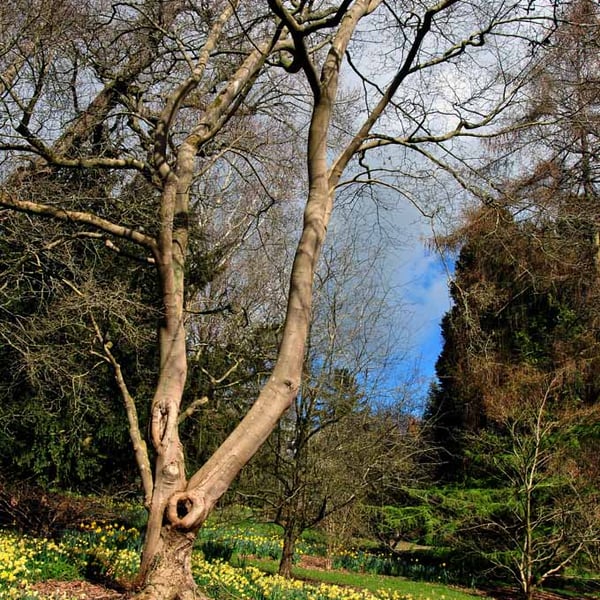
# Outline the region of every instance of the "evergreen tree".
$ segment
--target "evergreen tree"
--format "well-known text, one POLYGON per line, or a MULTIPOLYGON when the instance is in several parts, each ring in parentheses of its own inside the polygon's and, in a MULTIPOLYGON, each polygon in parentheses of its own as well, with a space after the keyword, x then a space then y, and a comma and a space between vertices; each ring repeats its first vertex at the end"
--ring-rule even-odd
POLYGON ((485 427, 491 428, 489 399, 511 384, 516 368, 525 365, 543 373, 570 372, 560 401, 595 403, 600 389, 598 350, 600 336, 598 262, 599 253, 600 183, 598 170, 600 151, 600 82, 597 77, 600 24, 597 6, 587 0, 572 3, 555 38, 548 40, 547 55, 539 65, 530 84, 531 97, 519 122, 530 125, 507 135, 495 148, 499 157, 488 166, 513 172, 500 187, 502 194, 496 200, 468 213, 463 226, 445 240, 450 249, 460 249, 451 295, 455 304, 442 323, 444 346, 436 367, 439 382, 431 391, 428 410, 436 443, 445 450, 442 473, 453 480, 469 474, 469 435, 485 427), (524 175, 514 177, 515 165, 521 165, 524 175))

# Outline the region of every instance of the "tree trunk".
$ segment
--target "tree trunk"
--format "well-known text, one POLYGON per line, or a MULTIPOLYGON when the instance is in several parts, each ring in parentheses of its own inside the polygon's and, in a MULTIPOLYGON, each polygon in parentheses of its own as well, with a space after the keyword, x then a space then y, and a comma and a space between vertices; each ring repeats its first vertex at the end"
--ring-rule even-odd
POLYGON ((282 556, 279 565, 278 572, 282 577, 291 578, 292 574, 292 568, 295 545, 298 537, 298 532, 295 526, 293 526, 284 528, 283 545, 282 556))
POLYGON ((532 583, 529 582, 523 587, 522 592, 522 597, 526 600, 533 600, 533 599, 535 595, 535 588, 532 583))
POLYGON ((145 573, 141 573, 142 579, 139 583, 143 590, 136 596, 136 600, 189 600, 201 598, 207 598, 198 590, 192 575, 191 560, 196 533, 187 531, 180 531, 167 524, 162 529, 152 560, 145 573))

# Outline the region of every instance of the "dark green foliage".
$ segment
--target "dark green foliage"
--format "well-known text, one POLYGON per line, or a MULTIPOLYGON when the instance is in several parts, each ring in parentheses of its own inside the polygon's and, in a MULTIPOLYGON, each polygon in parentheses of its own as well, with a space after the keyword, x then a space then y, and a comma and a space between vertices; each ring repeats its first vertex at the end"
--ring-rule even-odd
POLYGON ((440 476, 453 481, 485 476, 475 468, 478 458, 469 447, 471 434, 484 428, 489 434, 502 433, 499 415, 503 396, 515 400, 515 381, 533 371, 549 377, 560 376, 560 391, 552 395, 553 406, 579 408, 596 405, 600 390, 600 311, 598 210, 600 195, 598 168, 600 87, 597 80, 599 16, 597 3, 585 0, 564 4, 560 28, 548 42, 545 54, 528 84, 529 96, 522 122, 546 121, 506 136, 494 146, 498 158, 491 161, 490 169, 506 168, 507 178, 496 184, 497 197, 467 214, 464 225, 445 240, 449 249, 459 252, 455 280, 451 290, 454 305, 443 321, 444 348, 437 364, 438 383, 431 391, 428 411, 434 441, 442 448, 440 476), (515 175, 515 165, 527 165, 519 175, 515 175))
POLYGON ((391 549, 395 549, 404 542, 440 547, 449 547, 455 543, 457 534, 465 525, 466 521, 475 515, 485 519, 495 512, 506 507, 506 494, 504 489, 468 487, 462 488, 451 486, 439 486, 425 489, 404 490, 397 506, 368 507, 367 514, 371 529, 382 543, 391 549))
MULTIPOLYGON (((60 223, 49 220, 31 220, 28 216, 4 211, 0 220, 0 275, 4 284, 0 289, 0 434, 0 467, 20 479, 30 477, 44 486, 85 489, 118 486, 135 474, 124 408, 112 371, 104 358, 102 344, 109 343, 130 384, 132 393, 145 401, 157 369, 151 349, 154 341, 156 319, 153 268, 139 250, 125 240, 111 247, 102 235, 72 223, 60 223)), ((129 182, 117 174, 106 171, 87 172, 47 168, 36 172, 25 170, 14 183, 20 198, 54 203, 59 197, 67 209, 86 210, 93 206, 99 216, 109 218, 116 212, 110 189, 119 188, 125 208, 124 224, 140 219, 145 223, 153 222, 151 202, 140 212, 140 203, 131 202, 131 194, 146 194, 149 199, 156 193, 136 177, 129 182)), ((144 402, 140 402, 141 419, 145 417, 144 402)))
POLYGON ((598 290, 594 273, 596 269, 589 238, 561 238, 559 223, 537 224, 515 220, 508 211, 485 207, 473 216, 460 237, 464 241, 456 266, 455 282, 450 290, 455 304, 443 320, 442 328, 445 344, 436 366, 439 382, 431 391, 427 416, 432 425, 433 439, 443 451, 441 472, 447 478, 462 478, 469 472, 472 458, 468 446, 468 435, 485 427, 495 428, 490 421, 488 398, 493 390, 510 384, 512 369, 522 365, 550 373, 569 364, 570 377, 561 394, 563 401, 594 403, 600 391, 598 355, 600 332, 596 305, 598 290))
MULTIPOLYGON (((122 239, 116 247, 101 235, 74 224, 40 220, 34 222, 27 216, 2 210, 0 220, 0 384, 0 468, 17 479, 33 478, 37 483, 52 488, 92 490, 130 486, 137 476, 122 398, 111 366, 106 360, 102 345, 108 342, 137 405, 139 419, 143 430, 158 370, 156 352, 156 329, 159 318, 154 266, 139 248, 122 239)), ((117 210, 121 224, 133 224, 149 233, 156 233, 156 191, 143 178, 135 176, 125 181, 105 171, 84 174, 78 171, 58 169, 19 179, 20 197, 54 202, 56 198, 69 198, 64 207, 76 210, 93 208, 101 217, 112 218, 117 210)), ((216 274, 219 255, 198 234, 189 263, 194 291, 203 287, 216 274)))
POLYGON ((213 339, 211 344, 189 360, 189 373, 182 410, 196 399, 204 399, 201 407, 183 421, 180 434, 185 448, 188 468, 193 472, 202 465, 237 424, 253 401, 271 366, 277 346, 279 325, 250 327, 242 310, 237 312, 232 306, 223 313, 212 317, 217 324, 228 321, 228 327, 238 327, 235 340, 226 340, 213 339))
POLYGON ((421 544, 431 544, 443 537, 441 529, 442 522, 434 513, 431 506, 426 502, 415 500, 409 505, 410 499, 406 499, 397 506, 367 507, 366 512, 369 523, 370 529, 383 544, 394 547, 401 541, 409 541, 421 544))
POLYGON ((447 541, 467 556, 477 555, 497 577, 519 582, 523 594, 528 594, 550 574, 563 571, 565 565, 584 558, 583 547, 594 548, 595 510, 597 499, 598 471, 591 453, 597 446, 598 361, 600 336, 596 267, 589 238, 562 237, 560 221, 534 223, 516 220, 510 213, 490 206, 477 212, 466 227, 452 292, 456 304, 444 320, 445 347, 437 365, 439 385, 432 390, 428 416, 433 425, 433 438, 442 449, 440 477, 465 487, 465 493, 452 486, 454 493, 443 501, 430 495, 427 502, 444 508, 446 522, 453 524, 447 541))
MULTIPOLYGON (((93 260, 93 253, 86 257, 88 243, 74 243, 61 249, 70 256, 55 256, 22 246, 22 280, 15 279, 9 256, 3 264, 8 281, 15 287, 4 287, 0 315, 0 374, 0 419, 3 425, 0 431, 0 466, 21 478, 32 476, 38 483, 66 487, 83 487, 95 477, 116 484, 131 473, 133 466, 128 454, 129 439, 120 396, 110 369, 101 356, 102 347, 94 327, 95 322, 106 339, 110 339, 126 374, 131 376, 132 385, 142 383, 155 368, 145 345, 153 338, 149 311, 141 309, 142 299, 138 291, 133 292, 133 301, 121 302, 127 283, 110 288, 100 267, 82 269, 81 261, 93 260), (25 272, 31 263, 38 264, 39 272, 25 272), (133 331, 135 319, 140 330, 133 331)), ((136 390, 142 395, 149 388, 142 386, 136 390)), ((22 222, 20 235, 28 235, 22 222)), ((113 268, 126 267, 115 260, 113 268)))
POLYGON ((202 543, 201 548, 205 559, 209 561, 219 560, 228 561, 230 560, 233 554, 233 549, 230 545, 224 544, 221 542, 208 539, 202 543))

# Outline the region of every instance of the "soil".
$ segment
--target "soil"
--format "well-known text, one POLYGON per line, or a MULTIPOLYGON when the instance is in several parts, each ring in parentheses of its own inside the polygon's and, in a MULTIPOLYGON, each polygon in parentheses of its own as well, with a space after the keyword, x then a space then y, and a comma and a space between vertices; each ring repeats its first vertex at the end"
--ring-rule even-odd
POLYGON ((81 600, 126 600, 130 595, 99 585, 84 581, 65 581, 52 580, 35 584, 30 588, 38 592, 41 599, 46 600, 60 599, 66 597, 81 600))
POLYGON ((300 558, 299 565, 303 568, 319 570, 331 570, 331 560, 324 557, 314 556, 308 555, 304 555, 300 558))

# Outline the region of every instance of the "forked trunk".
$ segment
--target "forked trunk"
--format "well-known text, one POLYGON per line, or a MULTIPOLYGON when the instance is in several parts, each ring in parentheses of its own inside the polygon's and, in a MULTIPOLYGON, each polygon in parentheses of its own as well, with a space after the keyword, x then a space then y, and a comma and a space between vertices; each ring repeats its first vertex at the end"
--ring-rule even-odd
POLYGON ((165 525, 162 530, 152 562, 141 576, 140 586, 141 590, 135 600, 188 600, 206 598, 198 589, 192 575, 192 552, 196 534, 190 531, 185 532, 175 529, 169 525, 165 525))

